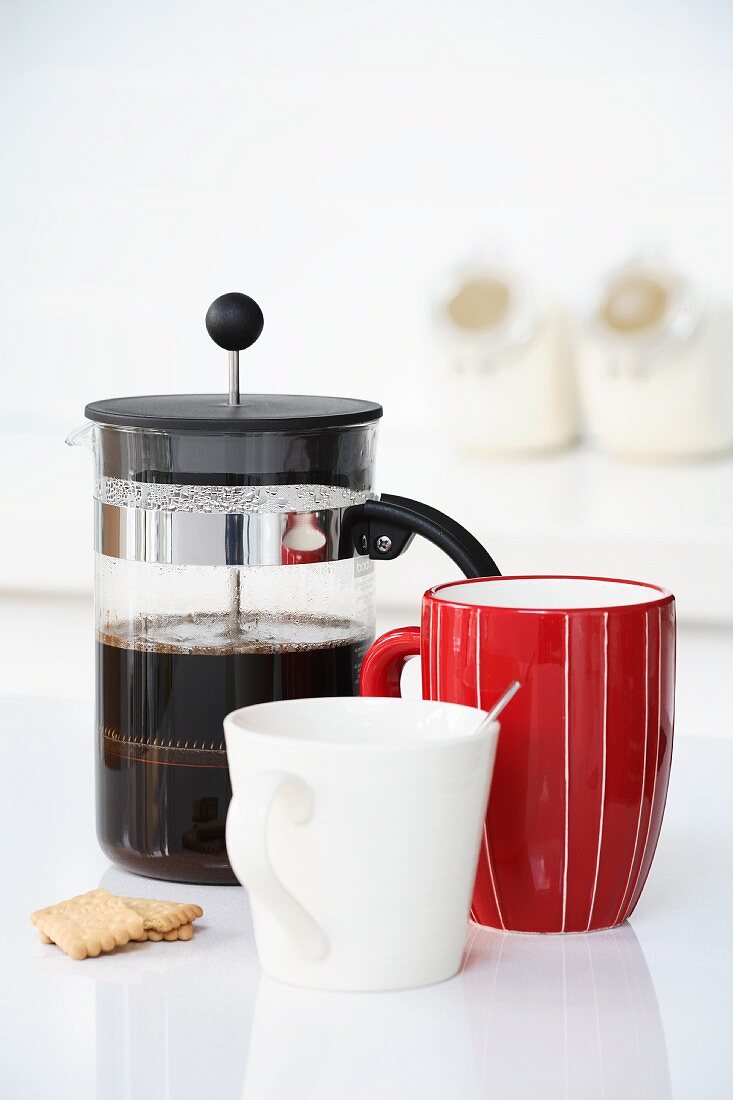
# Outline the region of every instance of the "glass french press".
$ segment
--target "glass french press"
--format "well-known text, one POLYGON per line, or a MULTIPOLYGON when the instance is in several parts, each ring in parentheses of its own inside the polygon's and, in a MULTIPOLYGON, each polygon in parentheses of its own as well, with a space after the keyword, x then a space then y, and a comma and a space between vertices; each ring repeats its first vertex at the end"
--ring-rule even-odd
POLYGON ((89 423, 68 437, 69 444, 90 443, 95 457, 97 825, 101 847, 111 859, 131 871, 156 878, 199 883, 234 883, 225 850, 224 823, 231 794, 221 722, 227 712, 265 700, 356 694, 361 660, 375 633, 374 560, 398 557, 418 532, 446 551, 469 577, 498 573, 490 556, 467 531, 441 513, 415 501, 373 493, 377 428, 382 406, 358 399, 239 393, 239 351, 253 344, 263 329, 263 315, 253 299, 233 292, 214 301, 205 320, 212 339, 229 352, 230 395, 174 395, 118 398, 90 403, 84 411, 89 423))

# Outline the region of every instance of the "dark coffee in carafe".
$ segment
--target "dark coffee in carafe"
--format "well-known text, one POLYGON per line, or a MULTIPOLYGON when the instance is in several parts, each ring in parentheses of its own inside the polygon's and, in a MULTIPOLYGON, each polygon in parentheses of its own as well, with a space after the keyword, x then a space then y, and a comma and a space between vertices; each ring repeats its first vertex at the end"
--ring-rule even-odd
POLYGON ((222 727, 224 715, 240 707, 269 700, 355 694, 362 657, 369 643, 356 624, 343 621, 281 621, 258 624, 269 643, 235 642, 219 637, 221 621, 196 622, 195 641, 182 650, 180 639, 192 633, 191 623, 181 618, 156 623, 124 624, 97 637, 97 787, 99 840, 110 858, 133 872, 180 881, 218 883, 235 882, 225 853, 225 816, 231 795, 222 727))

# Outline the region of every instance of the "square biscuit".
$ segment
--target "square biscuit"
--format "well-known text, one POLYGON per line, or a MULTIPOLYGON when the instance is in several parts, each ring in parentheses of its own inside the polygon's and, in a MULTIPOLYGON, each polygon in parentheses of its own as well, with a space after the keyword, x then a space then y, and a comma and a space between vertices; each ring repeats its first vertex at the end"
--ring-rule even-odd
POLYGON ((152 931, 163 934, 186 925, 190 925, 192 921, 204 914, 200 906, 190 903, 182 903, 140 898, 123 898, 118 899, 140 916, 143 922, 143 930, 147 932, 152 931))
POLYGON ((164 933, 153 930, 145 930, 138 939, 138 942, 158 942, 165 941, 172 942, 180 940, 187 941, 193 939, 193 927, 192 923, 187 923, 164 933))
POLYGON ((53 942, 72 958, 79 960, 89 957, 95 957, 104 951, 109 951, 134 939, 143 932, 143 920, 140 914, 129 908, 123 901, 101 887, 86 893, 36 911, 31 916, 31 921, 38 929, 43 941, 53 942))

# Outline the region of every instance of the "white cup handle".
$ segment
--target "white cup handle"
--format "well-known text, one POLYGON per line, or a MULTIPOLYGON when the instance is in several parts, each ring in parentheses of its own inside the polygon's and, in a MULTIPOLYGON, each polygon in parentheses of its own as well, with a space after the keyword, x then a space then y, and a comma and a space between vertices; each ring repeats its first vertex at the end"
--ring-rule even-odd
POLYGON ((273 871, 268 854, 268 824, 271 807, 279 796, 286 797, 290 817, 294 825, 303 825, 311 818, 314 804, 313 792, 304 780, 290 773, 268 770, 251 776, 230 802, 226 826, 227 853, 237 878, 288 932, 303 957, 312 960, 323 959, 329 952, 329 942, 324 932, 303 906, 285 887, 273 871))

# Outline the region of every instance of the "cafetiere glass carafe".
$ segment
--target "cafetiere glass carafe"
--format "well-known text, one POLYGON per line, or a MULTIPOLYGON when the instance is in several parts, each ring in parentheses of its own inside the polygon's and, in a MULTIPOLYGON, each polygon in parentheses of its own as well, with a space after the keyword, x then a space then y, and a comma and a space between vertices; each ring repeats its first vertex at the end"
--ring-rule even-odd
POLYGON ((228 712, 246 705, 275 699, 356 694, 362 657, 374 637, 375 609, 373 559, 396 557, 418 531, 448 551, 469 576, 497 572, 492 559, 462 527, 428 507, 397 497, 376 498, 373 487, 379 404, 355 399, 238 393, 238 351, 254 342, 263 326, 259 306, 242 294, 217 298, 206 317, 211 338, 230 352, 230 395, 176 395, 122 398, 93 402, 84 410, 89 422, 67 440, 91 444, 95 460, 97 825, 101 846, 110 858, 135 873, 178 881, 216 883, 235 882, 226 856, 224 825, 231 793, 221 721, 228 712))

